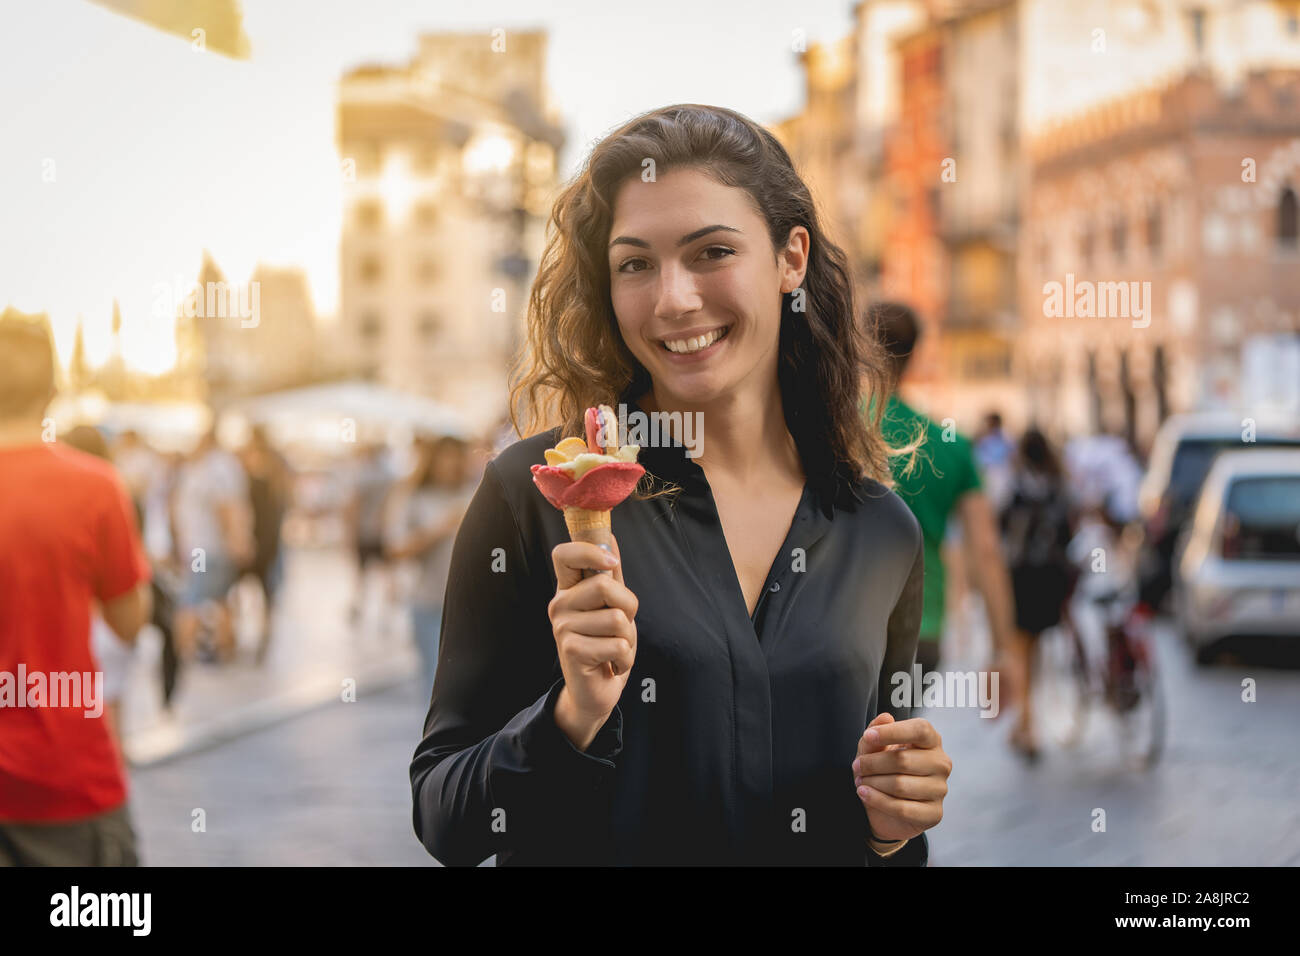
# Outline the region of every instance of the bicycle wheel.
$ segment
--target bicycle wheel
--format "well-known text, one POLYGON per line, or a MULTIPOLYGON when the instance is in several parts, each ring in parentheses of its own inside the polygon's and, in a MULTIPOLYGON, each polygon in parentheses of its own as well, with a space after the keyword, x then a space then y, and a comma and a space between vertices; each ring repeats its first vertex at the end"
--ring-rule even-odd
POLYGON ((1120 679, 1114 693, 1108 695, 1116 712, 1121 736, 1121 751, 1128 766, 1136 770, 1148 770, 1157 763, 1163 750, 1166 725, 1166 702, 1157 673, 1152 645, 1147 636, 1125 636, 1132 663, 1132 669, 1120 679))
POLYGON ((1077 633, 1066 619, 1059 624, 1045 631, 1038 638, 1032 687, 1034 723, 1048 739, 1065 748, 1072 748, 1082 739, 1089 707, 1088 675, 1086 654, 1077 633))

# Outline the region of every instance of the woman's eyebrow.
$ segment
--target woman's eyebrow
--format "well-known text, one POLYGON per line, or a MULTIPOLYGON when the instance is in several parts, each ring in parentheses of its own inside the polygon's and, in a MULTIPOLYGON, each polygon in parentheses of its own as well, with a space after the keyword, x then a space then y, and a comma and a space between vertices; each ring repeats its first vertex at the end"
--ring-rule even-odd
MULTIPOLYGON (((722 230, 742 234, 741 230, 725 225, 717 224, 704 227, 688 234, 680 238, 677 243, 678 248, 684 246, 712 232, 722 230)), ((609 245, 610 249, 619 244, 625 244, 649 249, 650 245, 646 240, 634 237, 620 236, 611 241, 609 245)))

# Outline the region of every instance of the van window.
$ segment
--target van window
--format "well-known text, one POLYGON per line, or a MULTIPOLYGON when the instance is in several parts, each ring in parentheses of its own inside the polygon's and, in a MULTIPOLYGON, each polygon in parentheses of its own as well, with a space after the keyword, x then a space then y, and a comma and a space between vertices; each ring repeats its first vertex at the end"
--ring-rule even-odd
POLYGON ((1222 553, 1225 558, 1244 560, 1277 559, 1300 560, 1300 474, 1239 478, 1231 483, 1225 508, 1222 553))
POLYGON ((1300 447, 1300 439, 1260 436, 1255 443, 1246 443, 1235 437, 1197 438, 1188 438, 1179 443, 1172 461, 1168 495, 1176 507, 1189 507, 1198 495, 1215 457, 1221 451, 1276 447, 1300 447))

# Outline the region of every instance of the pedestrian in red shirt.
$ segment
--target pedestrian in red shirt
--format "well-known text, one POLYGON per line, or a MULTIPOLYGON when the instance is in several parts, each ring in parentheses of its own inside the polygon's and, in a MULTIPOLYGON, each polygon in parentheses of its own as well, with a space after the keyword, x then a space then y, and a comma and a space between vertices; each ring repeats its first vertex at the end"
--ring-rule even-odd
POLYGON ((0 316, 0 865, 134 865, 138 863, 121 757, 103 720, 103 676, 91 648, 92 603, 98 600, 105 623, 130 644, 150 614, 149 568, 128 494, 111 464, 54 441, 55 424, 43 418, 54 393, 54 356, 47 319, 6 309, 0 316))

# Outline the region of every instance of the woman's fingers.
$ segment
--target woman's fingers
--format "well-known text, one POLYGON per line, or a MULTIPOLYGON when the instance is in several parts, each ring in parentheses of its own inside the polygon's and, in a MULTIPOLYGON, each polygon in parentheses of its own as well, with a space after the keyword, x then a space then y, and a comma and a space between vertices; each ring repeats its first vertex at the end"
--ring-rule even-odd
POLYGON ((635 645, 635 625, 629 620, 621 609, 613 608, 607 608, 570 615, 562 622, 571 633, 592 637, 613 637, 626 639, 635 645))
POLYGON ((904 748, 859 755, 853 762, 854 775, 863 776, 882 774, 905 774, 922 776, 941 773, 946 765, 937 752, 918 748, 904 748))
POLYGON ((620 674, 630 670, 635 660, 635 649, 632 643, 623 638, 593 637, 575 633, 567 633, 563 639, 563 653, 571 661, 592 670, 602 667, 608 662, 616 665, 615 673, 620 674))
POLYGON ((901 799, 923 801, 941 800, 947 795, 948 789, 946 781, 940 776, 921 776, 901 774, 878 774, 864 776, 855 778, 855 787, 865 786, 901 799))
POLYGON ((885 749, 892 745, 907 744, 914 748, 931 749, 941 748, 942 744, 941 737, 931 723, 925 718, 913 718, 907 720, 876 724, 874 720, 859 740, 858 755, 862 756, 885 749))
MULTIPOLYGON (((611 562, 611 554, 591 543, 571 541, 558 544, 552 551, 553 563, 557 581, 557 588, 562 590, 572 588, 583 580, 582 573, 584 569, 601 570, 609 570, 614 566, 611 562)), ((607 575, 598 575, 594 577, 610 577, 607 575)), ((621 574, 616 577, 621 584, 621 574)))
POLYGON ((638 602, 634 594, 621 583, 608 575, 596 575, 582 581, 568 590, 564 597, 564 606, 571 611, 585 611, 609 607, 621 609, 631 620, 635 618, 638 607, 638 602))
POLYGON ((859 788, 858 796, 868 810, 878 812, 924 829, 932 827, 942 820, 942 803, 936 800, 913 800, 896 797, 872 788, 868 785, 866 795, 859 788))
MULTIPOLYGON (((639 606, 638 599, 623 583, 620 577, 608 575, 596 575, 586 578, 579 577, 581 569, 570 567, 567 573, 571 583, 566 587, 560 583, 551 602, 550 611, 553 621, 559 614, 592 610, 609 607, 622 610, 630 620, 635 619, 639 606)), ((561 561, 581 562, 591 555, 585 551, 580 554, 566 552, 570 557, 556 557, 557 575, 561 573, 561 561)), ((584 548, 592 548, 598 554, 604 554, 594 546, 576 542, 569 542, 584 548)), ((558 552, 566 545, 559 545, 554 551, 558 552)))
POLYGON ((624 583, 621 555, 618 548, 617 539, 611 530, 610 539, 610 546, 615 557, 619 558, 619 562, 612 570, 612 576, 618 584, 623 585, 624 583))

